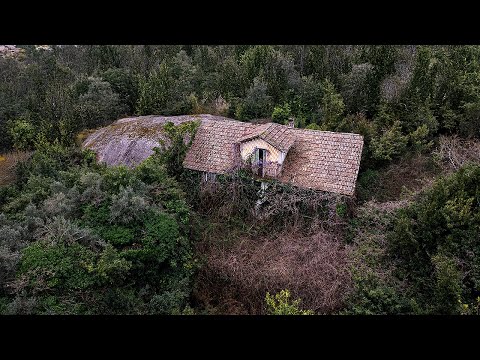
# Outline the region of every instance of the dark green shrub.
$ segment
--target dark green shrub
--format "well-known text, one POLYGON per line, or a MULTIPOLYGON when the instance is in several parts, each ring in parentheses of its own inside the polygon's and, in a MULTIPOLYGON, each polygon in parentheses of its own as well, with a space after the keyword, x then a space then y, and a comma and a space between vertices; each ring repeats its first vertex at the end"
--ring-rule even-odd
POLYGON ((186 305, 191 289, 191 279, 195 269, 190 240, 189 208, 184 199, 184 193, 175 179, 168 175, 166 168, 169 159, 158 151, 143 164, 136 168, 98 166, 87 153, 65 148, 58 144, 43 143, 28 163, 24 164, 18 185, 2 189, 2 209, 7 215, 0 215, 0 270, 0 294, 9 293, 5 313, 69 314, 124 313, 181 313, 186 305), (15 285, 13 293, 4 285, 12 280, 15 285), (9 237, 4 242, 2 235, 9 237), (18 227, 11 227, 17 221, 18 227))
POLYGON ((311 310, 302 310, 300 307, 301 299, 291 300, 291 295, 289 291, 285 289, 272 296, 268 291, 266 294, 265 300, 267 309, 266 312, 270 315, 312 315, 315 313, 311 310))
POLYGON ((398 261, 398 276, 409 280, 417 290, 420 298, 425 305, 435 311, 446 313, 459 312, 458 301, 471 304, 480 292, 480 274, 478 269, 480 228, 480 167, 475 165, 467 165, 455 173, 439 180, 412 205, 399 213, 389 240, 391 256, 398 261), (454 259, 462 259, 462 267, 458 266, 454 259))
POLYGON ((371 169, 367 169, 359 174, 357 184, 357 194, 359 201, 366 201, 370 199, 374 196, 378 189, 379 183, 379 171, 371 169))
POLYGON ((408 297, 404 290, 383 280, 371 272, 367 273, 354 272, 354 287, 352 295, 348 300, 347 309, 342 312, 343 314, 358 315, 387 315, 410 314, 418 313, 418 308, 414 299, 408 297))
POLYGON ((291 115, 291 109, 289 103, 286 103, 282 106, 275 106, 273 110, 273 112, 271 116, 273 121, 280 124, 287 124, 288 121, 291 115))
POLYGON ((14 148, 18 150, 28 150, 32 148, 34 143, 35 135, 35 129, 33 125, 25 119, 20 119, 15 121, 10 125, 9 130, 10 136, 13 142, 14 148))

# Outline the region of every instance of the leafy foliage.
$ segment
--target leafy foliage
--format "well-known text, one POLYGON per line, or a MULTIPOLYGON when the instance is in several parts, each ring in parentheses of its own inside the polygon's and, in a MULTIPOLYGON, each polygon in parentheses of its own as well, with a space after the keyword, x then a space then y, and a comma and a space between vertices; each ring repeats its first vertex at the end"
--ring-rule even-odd
POLYGON ((121 104, 120 95, 112 90, 110 83, 102 80, 99 78, 92 77, 87 79, 84 83, 77 84, 79 94, 76 100, 76 113, 82 128, 91 128, 108 123, 110 121, 118 118, 121 114, 125 114, 126 109, 124 104, 121 104), (83 85, 84 89, 80 89, 83 85))
POLYGON ((44 143, 21 169, 21 175, 12 191, 6 193, 1 204, 4 214, 0 214, 0 264, 2 271, 0 294, 6 298, 5 313, 87 314, 102 313, 180 313, 186 305, 191 289, 191 280, 194 270, 188 223, 189 209, 177 182, 168 175, 160 154, 156 154, 135 169, 103 167, 93 162, 87 152, 64 148, 60 145, 44 143))
POLYGON ((289 104, 287 103, 286 103, 282 106, 277 106, 273 109, 272 118, 275 122, 282 124, 286 124, 291 114, 291 109, 289 104))
POLYGON ((344 112, 345 106, 341 95, 337 93, 333 84, 327 79, 323 85, 323 94, 320 107, 321 109, 321 128, 324 130, 336 130, 344 112))
POLYGON ((390 160, 403 154, 406 149, 406 146, 408 142, 408 137, 403 135, 402 136, 401 126, 400 122, 397 121, 389 128, 379 137, 373 139, 371 145, 372 153, 372 157, 376 160, 381 161, 385 161, 390 160))
POLYGON ((272 296, 268 291, 265 298, 267 309, 267 314, 272 315, 313 315, 313 311, 309 310, 301 310, 300 305, 301 300, 297 299, 295 300, 291 300, 291 295, 289 291, 285 289, 276 294, 272 296))
POLYGON ((32 124, 25 120, 16 120, 10 125, 9 131, 13 144, 14 148, 18 150, 29 150, 33 145, 35 133, 34 126, 33 128, 32 124))
MULTIPOLYGON (((480 137, 480 46, 308 45, 158 45, 69 45, 52 47, 52 51, 35 50, 34 46, 24 46, 25 55, 17 58, 0 58, 0 151, 35 150, 30 161, 16 166, 16 183, 0 187, 0 310, 6 313, 186 313, 193 269, 191 239, 196 236, 207 237, 219 227, 227 239, 237 232, 251 232, 259 189, 247 174, 237 173, 232 178, 218 177, 216 193, 203 188, 198 175, 180 166, 195 132, 195 124, 164 127, 167 138, 153 156, 134 169, 123 167, 106 168, 95 163, 95 153, 72 148, 76 132, 105 125, 123 116, 160 114, 165 115, 212 113, 247 121, 269 117, 282 124, 293 116, 297 128, 360 133, 364 140, 357 200, 392 198, 391 193, 400 194, 401 180, 395 191, 384 191, 386 179, 402 177, 405 160, 429 155, 443 135, 459 135, 466 144, 480 137)), ((478 313, 479 280, 478 249, 478 169, 470 164, 451 176, 437 182, 431 190, 412 200, 412 204, 397 213, 360 215, 341 204, 329 210, 344 222, 354 216, 347 238, 363 256, 357 255, 369 268, 353 274, 355 289, 345 312, 362 314, 385 313, 478 313)), ((271 185, 260 208, 270 214, 264 228, 282 228, 298 221, 310 230, 316 223, 308 216, 326 211, 311 194, 275 184, 271 185)), ((466 162, 458 151, 450 153, 440 141, 443 153, 457 167, 466 162)))
POLYGON ((155 150, 159 155, 159 161, 163 162, 166 166, 168 174, 174 178, 179 179, 183 173, 183 161, 187 151, 194 139, 196 132, 200 123, 195 121, 193 122, 184 122, 177 126, 170 122, 169 122, 163 126, 164 133, 167 138, 168 144, 163 140, 160 141, 161 148, 155 150))
POLYGON ((458 301, 471 302, 478 296, 480 283, 478 261, 479 248, 476 240, 479 236, 479 199, 480 167, 473 165, 467 165, 454 174, 439 181, 412 206, 400 212, 390 239, 392 256, 399 262, 398 276, 409 280, 418 291, 420 300, 433 308, 429 310, 444 313, 459 312, 458 301))

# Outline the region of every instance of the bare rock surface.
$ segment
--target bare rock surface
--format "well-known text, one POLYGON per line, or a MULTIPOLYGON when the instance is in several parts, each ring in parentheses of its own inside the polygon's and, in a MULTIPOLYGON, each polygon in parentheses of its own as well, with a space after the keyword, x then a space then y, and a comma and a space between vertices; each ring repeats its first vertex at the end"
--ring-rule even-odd
POLYGON ((205 114, 199 115, 161 116, 154 115, 123 118, 110 125, 97 130, 87 137, 83 144, 83 147, 93 150, 97 155, 98 162, 103 162, 109 165, 124 165, 132 167, 138 164, 153 154, 153 148, 159 146, 159 140, 164 140, 168 147, 168 141, 163 134, 163 127, 167 122, 171 122, 177 125, 189 121, 197 121, 204 122, 229 120, 227 118, 205 114))

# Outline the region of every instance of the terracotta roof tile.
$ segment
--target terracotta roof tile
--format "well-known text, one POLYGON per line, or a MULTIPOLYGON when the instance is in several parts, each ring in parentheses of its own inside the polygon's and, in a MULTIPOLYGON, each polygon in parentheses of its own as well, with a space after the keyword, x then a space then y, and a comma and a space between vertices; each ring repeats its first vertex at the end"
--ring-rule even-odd
POLYGON ((238 140, 241 142, 247 141, 257 137, 269 143, 273 146, 282 151, 287 152, 294 143, 295 139, 289 130, 290 128, 286 126, 274 123, 265 123, 267 124, 258 125, 249 131, 247 135, 238 140))
POLYGON ((238 143, 256 137, 260 137, 281 151, 288 151, 279 180, 296 186, 350 195, 354 192, 363 146, 363 137, 356 134, 328 132, 293 128, 282 125, 270 123, 259 125, 237 121, 222 117, 203 114, 165 117, 161 116, 148 116, 122 119, 107 127, 98 130, 87 138, 83 145, 97 152, 99 161, 105 162, 110 165, 125 164, 131 166, 138 164, 153 153, 152 148, 158 145, 158 139, 162 138, 163 126, 168 120, 176 124, 197 119, 201 123, 191 147, 185 157, 184 166, 190 169, 218 173, 226 173, 235 168, 240 161, 238 143))
POLYGON ((294 128, 272 123, 257 125, 230 120, 220 123, 210 123, 201 126, 184 162, 185 167, 196 170, 221 173, 227 172, 234 167, 239 155, 235 153, 234 144, 258 137, 268 142, 273 146, 283 151, 288 151, 279 180, 298 186, 349 195, 353 194, 358 173, 363 145, 363 136, 356 134, 328 132, 294 128), (208 144, 214 151, 207 152, 204 144, 208 144), (192 154, 200 154, 194 158, 192 154))
POLYGON ((191 147, 187 153, 183 164, 187 168, 194 170, 217 173, 225 173, 235 168, 236 164, 239 159, 239 154, 236 154, 235 145, 245 134, 253 126, 255 125, 238 121, 226 119, 227 120, 202 120, 201 126, 198 128, 197 133, 191 147))

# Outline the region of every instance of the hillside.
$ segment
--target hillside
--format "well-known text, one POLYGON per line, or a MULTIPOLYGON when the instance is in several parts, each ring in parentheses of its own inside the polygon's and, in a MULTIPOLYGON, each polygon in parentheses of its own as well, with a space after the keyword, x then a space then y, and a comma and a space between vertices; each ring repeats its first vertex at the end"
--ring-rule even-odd
POLYGON ((390 45, 114 45, 56 46, 17 45, 0 48, 0 105, 0 314, 439 314, 480 314, 480 46, 390 45), (228 118, 245 124, 294 123, 294 128, 360 134, 363 140, 363 153, 353 196, 342 196, 272 181, 265 190, 245 169, 217 176, 214 183, 200 181, 200 174, 182 167, 198 128, 192 120, 213 121, 228 118))

